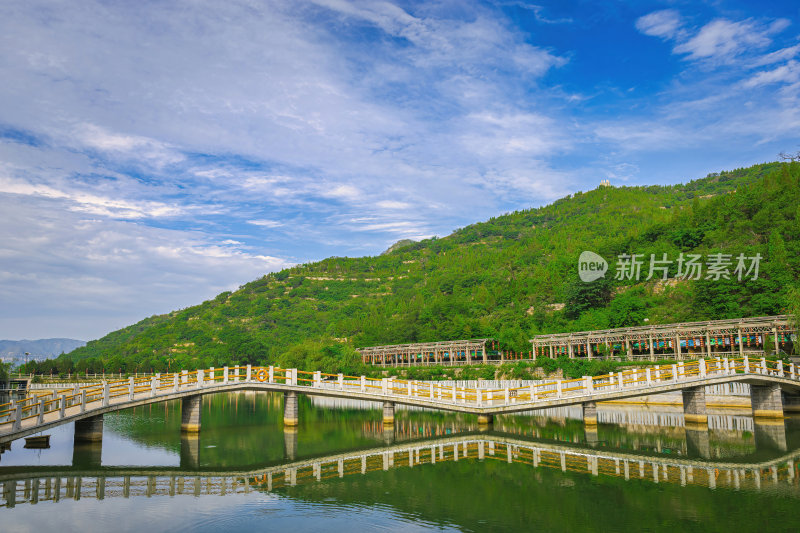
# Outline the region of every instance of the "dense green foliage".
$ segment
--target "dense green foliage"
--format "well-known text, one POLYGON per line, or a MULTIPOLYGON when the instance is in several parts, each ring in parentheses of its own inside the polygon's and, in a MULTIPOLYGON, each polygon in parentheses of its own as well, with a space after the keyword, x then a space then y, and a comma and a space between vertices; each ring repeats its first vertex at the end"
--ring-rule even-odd
MULTIPOLYGON (((238 363, 268 363, 327 370, 355 371, 359 363, 353 347, 384 344, 481 337, 497 338, 507 349, 527 353, 534 334, 643 324, 646 317, 650 324, 776 314, 798 309, 798 273, 800 269, 800 163, 772 163, 712 175, 680 186, 604 187, 566 197, 544 207, 512 213, 460 229, 446 237, 408 244, 378 257, 349 258, 335 257, 270 274, 196 306, 147 319, 86 344, 55 364, 92 370, 159 370, 238 363), (640 281, 612 279, 617 255, 633 253, 676 259, 681 252, 702 254, 704 258, 715 252, 763 256, 758 280, 647 280, 646 263, 640 281), (611 268, 605 280, 585 285, 577 277, 577 258, 586 249, 606 257, 611 268)), ((677 273, 673 262, 669 278, 677 273)))

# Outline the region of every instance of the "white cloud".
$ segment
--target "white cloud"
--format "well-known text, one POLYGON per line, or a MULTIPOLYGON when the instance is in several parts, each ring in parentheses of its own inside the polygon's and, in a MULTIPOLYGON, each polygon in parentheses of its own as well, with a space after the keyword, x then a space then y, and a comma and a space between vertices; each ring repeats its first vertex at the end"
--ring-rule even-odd
POLYGON ((393 210, 402 210, 409 209, 413 206, 407 202, 387 200, 376 202, 376 206, 382 209, 393 210))
POLYGON ((533 156, 544 156, 567 148, 568 142, 552 119, 543 115, 527 113, 494 113, 485 111, 465 116, 465 124, 469 124, 473 127, 464 128, 466 132, 461 139, 470 152, 479 154, 488 158, 497 153, 510 154, 525 154, 533 156))
POLYGON ((542 6, 519 0, 514 1, 510 1, 497 2, 502 5, 514 5, 533 12, 534 16, 538 22, 546 24, 568 24, 573 22, 573 19, 569 17, 555 18, 551 18, 545 14, 546 8, 542 6))
POLYGON ((369 224, 358 227, 359 230, 366 231, 385 231, 405 233, 411 231, 416 233, 420 231, 416 223, 408 221, 398 221, 394 222, 381 223, 373 224, 369 224))
POLYGON ((729 59, 745 51, 764 48, 772 42, 769 35, 785 28, 785 24, 781 21, 776 21, 767 27, 750 20, 735 22, 725 19, 715 19, 704 26, 694 36, 676 46, 674 52, 680 54, 687 54, 690 59, 729 59))
POLYGON ((764 85, 778 83, 797 83, 800 79, 800 64, 796 61, 792 60, 772 70, 760 72, 756 74, 744 82, 744 87, 751 88, 764 85))
POLYGON ((650 122, 644 121, 609 121, 595 128, 594 133, 601 139, 608 140, 625 147, 629 151, 660 149, 658 148, 673 149, 677 146, 684 146, 696 142, 697 138, 689 138, 686 133, 670 124, 666 124, 655 121, 650 122))
POLYGON ((610 168, 606 169, 606 177, 612 181, 621 181, 625 182, 630 181, 638 176, 640 168, 637 165, 629 163, 619 163, 617 164, 613 164, 610 168))
POLYGON ((752 67, 758 67, 783 61, 794 58, 800 51, 800 44, 789 47, 786 47, 776 51, 761 56, 752 61, 750 65, 752 67))
POLYGON ((351 200, 353 200, 361 196, 361 190, 351 185, 343 184, 341 185, 336 185, 330 188, 321 188, 320 193, 323 197, 351 200))
POLYGON ((0 175, 0 193, 28 196, 35 196, 47 198, 67 200, 69 209, 97 215, 102 215, 111 218, 128 219, 174 217, 185 213, 185 208, 154 201, 130 201, 112 198, 78 190, 60 190, 49 185, 30 183, 0 175))
POLYGON ((635 23, 636 28, 643 34, 668 39, 672 39, 676 38, 682 25, 682 21, 679 13, 673 9, 667 9, 665 10, 657 11, 641 17, 635 23))
MULTIPOLYGON (((687 29, 679 12, 673 8, 654 12, 639 18, 635 23, 637 30, 646 35, 657 37, 676 42, 672 53, 685 55, 687 59, 721 62, 730 62, 739 55, 753 55, 772 43, 772 36, 786 29, 790 23, 788 19, 779 18, 767 23, 749 19, 738 21, 722 18, 714 19, 696 30, 687 29)), ((767 64, 792 57, 798 52, 795 46, 764 55, 750 62, 755 66, 767 64)))
MULTIPOLYGON (((796 56, 800 50, 800 45, 788 44, 778 34, 788 27, 789 20, 781 18, 771 20, 750 18, 738 21, 725 18, 716 18, 694 28, 688 27, 687 18, 674 10, 663 10, 637 19, 636 28, 643 33, 674 42, 673 53, 687 60, 684 70, 658 93, 644 101, 630 103, 638 110, 626 116, 596 121, 591 127, 595 137, 615 147, 609 158, 601 158, 606 174, 617 178, 619 158, 638 157, 640 162, 645 152, 652 161, 670 153, 702 151, 705 161, 714 154, 729 154, 717 164, 729 167, 774 157, 780 147, 769 153, 765 147, 781 137, 792 138, 799 134, 796 109, 800 83, 796 56), (752 71, 770 64, 770 69, 759 72, 752 71), (729 152, 732 145, 741 146, 735 153, 729 152)), ((679 166, 678 160, 670 160, 670 165, 679 166)))
POLYGON ((257 220, 249 220, 248 223, 254 225, 267 228, 273 228, 280 227, 284 225, 282 222, 273 220, 263 219, 259 219, 257 220))
POLYGON ((459 20, 451 18, 422 17, 414 16, 403 9, 387 2, 357 3, 346 0, 313 0, 317 4, 347 17, 373 24, 391 36, 404 38, 416 46, 408 57, 416 66, 427 68, 444 66, 468 72, 479 64, 492 65, 496 68, 510 64, 524 69, 527 73, 537 76, 543 75, 548 69, 566 64, 566 59, 555 55, 548 51, 525 43, 493 18, 487 17, 481 10, 476 10, 476 16, 471 20, 459 20))
POLYGON ((50 324, 52 334, 88 339, 93 338, 103 331, 124 326, 150 315, 196 304, 224 290, 230 290, 261 275, 291 265, 288 260, 259 253, 250 253, 238 242, 228 239, 216 242, 198 232, 158 229, 121 221, 85 217, 81 214, 58 209, 57 199, 23 196, 10 203, 7 195, 0 194, 6 220, 0 238, 0 297, 4 304, 0 312, 0 335, 45 336, 40 326, 42 320, 50 324), (74 316, 84 317, 82 322, 69 319, 74 316))

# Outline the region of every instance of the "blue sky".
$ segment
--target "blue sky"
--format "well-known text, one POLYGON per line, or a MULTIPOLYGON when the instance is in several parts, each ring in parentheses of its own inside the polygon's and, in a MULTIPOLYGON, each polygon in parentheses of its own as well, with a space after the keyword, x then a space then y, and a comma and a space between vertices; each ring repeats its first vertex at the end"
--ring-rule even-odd
POLYGON ((190 1, 161 2, 14 0, 0 3, 0 300, 0 338, 70 337, 92 339, 145 317, 192 305, 276 269, 329 256, 375 255, 399 239, 446 235, 456 228, 509 211, 542 205, 571 192, 592 189, 604 178, 616 185, 675 183, 776 158, 779 152, 800 150, 800 6, 796 2, 490 1, 485 2, 261 1, 190 1))

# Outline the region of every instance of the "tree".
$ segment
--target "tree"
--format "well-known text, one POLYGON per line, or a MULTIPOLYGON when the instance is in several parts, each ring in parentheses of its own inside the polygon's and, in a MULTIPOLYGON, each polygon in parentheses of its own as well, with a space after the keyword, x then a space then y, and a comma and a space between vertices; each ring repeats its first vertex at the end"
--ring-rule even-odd
POLYGON ((0 360, 0 382, 4 383, 8 381, 10 376, 11 363, 5 363, 0 360))
POLYGON ((646 308, 641 290, 629 290, 615 298, 611 303, 608 310, 610 323, 610 327, 614 328, 643 325, 646 314, 646 308))
POLYGON ((611 281, 604 277, 588 283, 578 280, 573 281, 566 291, 565 313, 568 318, 575 319, 579 317, 584 311, 595 308, 605 307, 611 298, 612 288, 611 281))

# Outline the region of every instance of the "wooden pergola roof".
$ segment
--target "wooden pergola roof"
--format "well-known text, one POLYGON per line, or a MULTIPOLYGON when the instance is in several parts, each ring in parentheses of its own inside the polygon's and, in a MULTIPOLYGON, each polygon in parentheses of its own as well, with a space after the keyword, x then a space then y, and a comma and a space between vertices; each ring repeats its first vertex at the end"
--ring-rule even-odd
POLYGON ((535 346, 615 342, 630 340, 665 339, 673 339, 677 337, 702 337, 706 335, 715 336, 760 333, 769 333, 776 329, 780 332, 797 331, 797 326, 792 324, 789 316, 786 315, 681 323, 588 331, 538 335, 529 341, 535 346))

